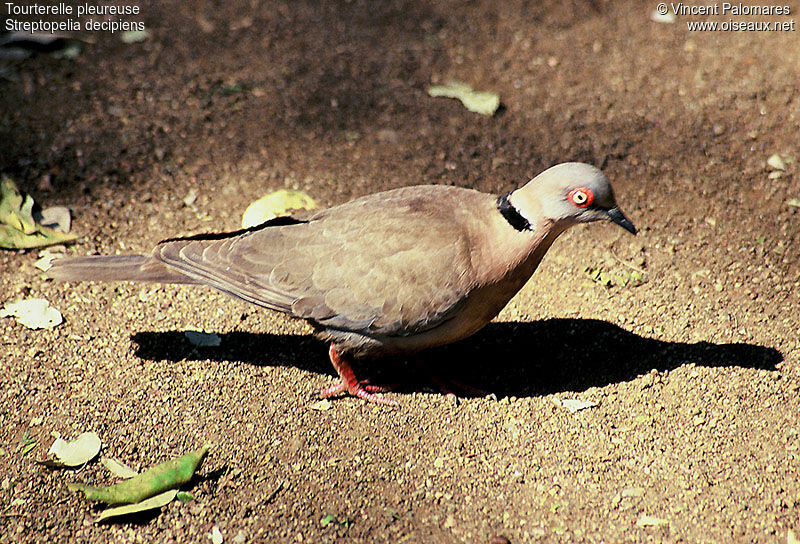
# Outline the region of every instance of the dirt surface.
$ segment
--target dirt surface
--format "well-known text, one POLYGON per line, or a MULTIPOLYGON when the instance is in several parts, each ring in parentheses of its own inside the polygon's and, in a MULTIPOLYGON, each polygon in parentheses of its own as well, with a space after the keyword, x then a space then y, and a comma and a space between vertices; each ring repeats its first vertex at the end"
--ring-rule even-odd
MULTIPOLYGON (((649 20, 656 3, 609 0, 555 2, 190 2, 140 3, 150 38, 127 45, 115 34, 96 32, 73 61, 42 54, 3 63, 0 79, 0 168, 44 205, 65 204, 74 210, 74 230, 85 236, 68 254, 144 252, 166 236, 237 228, 247 203, 277 188, 298 188, 327 205, 379 190, 421 183, 455 184, 490 191, 511 190, 551 164, 575 159, 601 166, 612 180, 621 206, 641 230, 636 238, 609 224, 574 228, 557 241, 530 283, 488 327, 470 340, 428 354, 428 361, 460 380, 493 391, 496 396, 451 399, 399 360, 359 367, 364 378, 406 377, 401 389, 388 395, 402 406, 394 410, 344 397, 326 411, 312 410, 315 392, 334 381, 326 350, 305 325, 202 288, 54 283, 33 267, 37 252, 0 252, 0 303, 33 296, 46 298, 65 315, 65 323, 51 330, 30 331, 10 319, 0 319, 3 385, 0 391, 0 542, 212 542, 205 537, 217 525, 226 542, 505 542, 669 542, 786 542, 790 531, 800 532, 800 300, 800 209, 786 203, 800 194, 798 163, 788 162, 778 178, 766 162, 771 155, 800 156, 799 32, 688 32, 685 17, 670 25, 649 20), (49 470, 33 462, 48 449, 54 431, 71 438, 86 429, 100 433, 104 455, 142 469, 209 442, 215 445, 191 490, 196 500, 104 526, 92 523, 98 509, 66 490, 66 482, 113 482, 97 461, 78 471, 49 470), (455 100, 427 97, 426 86, 452 78, 501 93, 503 108, 494 118, 471 114, 455 100), (604 287, 587 276, 586 267, 646 271, 645 284, 604 287), (223 339, 218 348, 192 348, 182 332, 192 329, 214 331, 223 339), (560 404, 569 398, 597 404, 573 414, 560 404), (23 456, 20 444, 27 432, 39 445, 23 456)), ((696 20, 789 21, 800 12, 796 1, 789 17, 705 17, 696 20)))

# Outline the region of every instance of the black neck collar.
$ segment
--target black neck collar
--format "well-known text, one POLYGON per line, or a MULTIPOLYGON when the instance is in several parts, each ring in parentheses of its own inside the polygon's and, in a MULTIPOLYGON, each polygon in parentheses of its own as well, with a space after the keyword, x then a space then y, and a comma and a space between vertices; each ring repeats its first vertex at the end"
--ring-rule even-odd
POLYGON ((508 197, 512 193, 506 193, 497 198, 497 209, 506 220, 515 230, 520 231, 531 230, 531 226, 528 220, 520 214, 518 210, 510 202, 508 197))

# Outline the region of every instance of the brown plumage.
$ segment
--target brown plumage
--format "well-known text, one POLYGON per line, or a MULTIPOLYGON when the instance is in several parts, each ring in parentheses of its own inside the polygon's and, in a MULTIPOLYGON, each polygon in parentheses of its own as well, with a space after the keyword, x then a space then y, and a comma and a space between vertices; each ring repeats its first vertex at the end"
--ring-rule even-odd
POLYGON ((617 208, 609 183, 598 169, 579 163, 567 163, 549 169, 523 187, 503 197, 450 186, 414 186, 366 196, 329 209, 280 218, 243 231, 166 240, 157 245, 150 255, 76 257, 56 260, 48 272, 51 277, 66 280, 145 281, 207 285, 244 300, 310 321, 319 337, 331 343, 331 359, 343 382, 322 392, 326 396, 345 391, 374 402, 390 403, 381 397, 367 392, 354 377, 347 359, 417 351, 459 340, 474 333, 492 319, 527 281, 556 237, 571 224, 608 219, 635 233, 632 223, 617 208))

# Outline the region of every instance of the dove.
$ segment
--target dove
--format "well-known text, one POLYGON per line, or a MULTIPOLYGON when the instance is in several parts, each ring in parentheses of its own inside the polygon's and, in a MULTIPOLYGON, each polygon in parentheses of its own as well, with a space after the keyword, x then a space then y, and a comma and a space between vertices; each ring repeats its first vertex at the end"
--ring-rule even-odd
POLYGON ((389 355, 409 355, 467 338, 490 322, 529 279, 556 238, 572 225, 607 220, 636 235, 636 228, 618 207, 610 182, 600 170, 585 163, 563 163, 547 169, 516 190, 499 195, 453 186, 426 185, 410 186, 372 194, 327 209, 301 212, 267 221, 260 225, 229 233, 204 234, 163 240, 149 254, 72 257, 55 259, 47 273, 52 278, 71 281, 141 281, 208 286, 245 301, 308 321, 317 337, 329 344, 329 356, 340 382, 319 392, 323 398, 345 393, 377 404, 397 405, 357 378, 350 364, 356 359, 376 360, 389 355))

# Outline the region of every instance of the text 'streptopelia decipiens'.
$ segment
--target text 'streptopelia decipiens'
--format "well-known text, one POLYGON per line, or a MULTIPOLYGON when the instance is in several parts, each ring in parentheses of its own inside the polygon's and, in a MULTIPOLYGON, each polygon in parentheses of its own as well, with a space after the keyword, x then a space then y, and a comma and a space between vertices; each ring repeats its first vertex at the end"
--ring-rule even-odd
POLYGON ((520 188, 501 196, 450 186, 412 186, 369 195, 332 208, 271 220, 257 227, 226 234, 209 234, 161 241, 149 255, 94 256, 56 259, 47 274, 61 280, 143 281, 207 285, 254 304, 307 320, 320 338, 330 343, 329 356, 342 382, 322 391, 323 397, 345 392, 371 402, 394 403, 367 390, 356 378, 349 363, 351 358, 413 353, 466 338, 485 326, 526 283, 555 239, 570 225, 608 219, 634 234, 634 224, 619 210, 607 178, 595 167, 580 163, 566 163, 551 167, 520 188))

